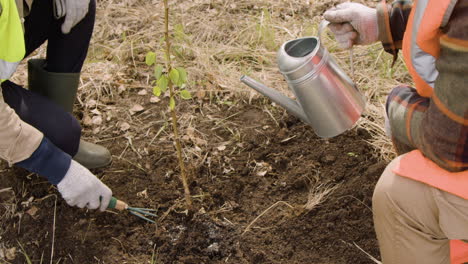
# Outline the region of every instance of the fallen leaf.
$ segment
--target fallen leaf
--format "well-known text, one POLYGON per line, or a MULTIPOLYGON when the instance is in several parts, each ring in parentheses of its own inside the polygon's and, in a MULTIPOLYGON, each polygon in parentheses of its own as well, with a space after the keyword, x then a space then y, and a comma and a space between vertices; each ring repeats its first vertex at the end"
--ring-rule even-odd
POLYGON ((92 119, 92 123, 93 125, 97 125, 97 126, 101 125, 103 121, 101 116, 99 114, 98 116, 94 116, 92 119))
POLYGON ((216 148, 220 151, 222 151, 226 149, 226 146, 224 145, 222 145, 216 148))
POLYGON ((139 104, 134 105, 130 110, 129 110, 132 116, 133 115, 136 113, 140 112, 144 110, 144 107, 139 104))
POLYGON ((197 145, 206 145, 209 143, 205 140, 197 137, 192 137, 191 140, 197 145))
POLYGON ((206 91, 204 90, 198 90, 196 93, 196 97, 199 99, 204 99, 206 95, 206 91))
POLYGON ((88 115, 86 115, 84 116, 82 121, 85 126, 92 126, 93 122, 92 124, 92 118, 88 115))
POLYGON ((26 213, 33 217, 35 216, 39 209, 37 207, 33 206, 28 210, 27 209, 26 213))
POLYGON ((146 89, 143 89, 139 91, 138 94, 139 95, 147 95, 147 93, 148 93, 146 89))
POLYGON ((152 96, 150 99, 151 104, 152 103, 156 103, 160 102, 161 99, 160 98, 156 96, 152 96))
POLYGON ((120 124, 120 128, 122 131, 126 131, 131 128, 130 124, 126 123, 128 122, 124 122, 120 124))
POLYGON ((137 193, 137 197, 142 197, 146 199, 148 198, 148 196, 147 189, 146 189, 142 191, 137 193))
POLYGON ((5 251, 5 256, 7 260, 12 261, 16 258, 16 247, 11 247, 13 248, 7 249, 5 251))
POLYGON ((264 170, 266 171, 263 171, 257 172, 257 176, 262 176, 262 177, 266 175, 268 171, 264 170))
POLYGON ((126 89, 123 85, 120 85, 118 88, 118 94, 119 94, 123 93, 126 89))

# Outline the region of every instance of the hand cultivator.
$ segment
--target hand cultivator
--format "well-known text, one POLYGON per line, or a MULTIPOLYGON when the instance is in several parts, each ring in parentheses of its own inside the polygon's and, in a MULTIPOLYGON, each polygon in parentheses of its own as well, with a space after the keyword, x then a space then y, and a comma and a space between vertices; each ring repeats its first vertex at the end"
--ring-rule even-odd
POLYGON ((121 211, 127 210, 129 213, 134 215, 142 219, 152 223, 156 222, 147 217, 157 217, 153 212, 157 212, 154 209, 142 208, 131 207, 126 203, 114 197, 113 196, 111 200, 109 203, 108 208, 111 209, 115 209, 121 211))

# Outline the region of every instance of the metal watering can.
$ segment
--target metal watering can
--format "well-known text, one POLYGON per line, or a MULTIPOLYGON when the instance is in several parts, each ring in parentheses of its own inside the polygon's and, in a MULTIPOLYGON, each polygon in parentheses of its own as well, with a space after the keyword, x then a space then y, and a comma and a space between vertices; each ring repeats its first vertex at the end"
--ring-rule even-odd
POLYGON ((266 86, 245 75, 240 78, 242 82, 269 98, 312 127, 318 136, 324 138, 330 138, 341 134, 352 127, 360 117, 365 107, 365 98, 360 93, 353 82, 337 64, 322 44, 320 37, 323 30, 330 22, 323 20, 319 27, 319 37, 308 37, 296 39, 284 43, 278 51, 277 58, 279 69, 285 78, 298 101, 293 100, 277 91, 266 86))

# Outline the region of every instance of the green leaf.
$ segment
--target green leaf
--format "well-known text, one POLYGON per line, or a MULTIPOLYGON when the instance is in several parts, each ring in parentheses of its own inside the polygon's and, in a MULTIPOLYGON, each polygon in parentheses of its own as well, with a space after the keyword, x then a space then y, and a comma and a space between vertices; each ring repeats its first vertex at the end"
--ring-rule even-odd
POLYGON ((163 69, 163 66, 159 64, 160 65, 155 66, 154 72, 154 76, 157 80, 158 79, 161 77, 163 69))
POLYGON ((181 87, 181 86, 187 82, 187 73, 185 69, 181 67, 177 67, 179 68, 175 68, 178 70, 179 74, 179 83, 178 81, 177 86, 181 87))
POLYGON ((191 93, 188 90, 184 89, 180 91, 180 95, 182 99, 187 100, 191 99, 192 97, 191 93))
POLYGON ((169 77, 172 83, 176 85, 178 84, 179 79, 179 75, 180 75, 178 70, 174 68, 170 70, 169 77))
POLYGON ((170 100, 169 104, 170 108, 170 110, 174 110, 175 108, 175 101, 173 97, 171 97, 170 100))
POLYGON ((153 93, 154 95, 159 97, 161 94, 161 88, 158 86, 154 86, 153 89, 153 93))
POLYGON ((148 66, 152 66, 156 61, 156 54, 153 52, 148 52, 146 55, 145 61, 148 66))
POLYGON ((165 75, 161 75, 157 82, 157 86, 159 86, 159 87, 163 93, 164 92, 167 90, 168 83, 168 80, 166 76, 165 75))

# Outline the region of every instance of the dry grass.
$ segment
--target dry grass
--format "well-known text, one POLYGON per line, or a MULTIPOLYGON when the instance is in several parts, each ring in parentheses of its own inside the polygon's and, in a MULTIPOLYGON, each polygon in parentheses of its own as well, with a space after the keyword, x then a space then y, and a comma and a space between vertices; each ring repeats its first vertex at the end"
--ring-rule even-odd
POLYGON ((310 188, 307 201, 303 208, 306 211, 310 211, 325 200, 327 197, 329 195, 334 191, 339 188, 339 184, 332 186, 330 186, 326 184, 317 184, 319 185, 310 188))

